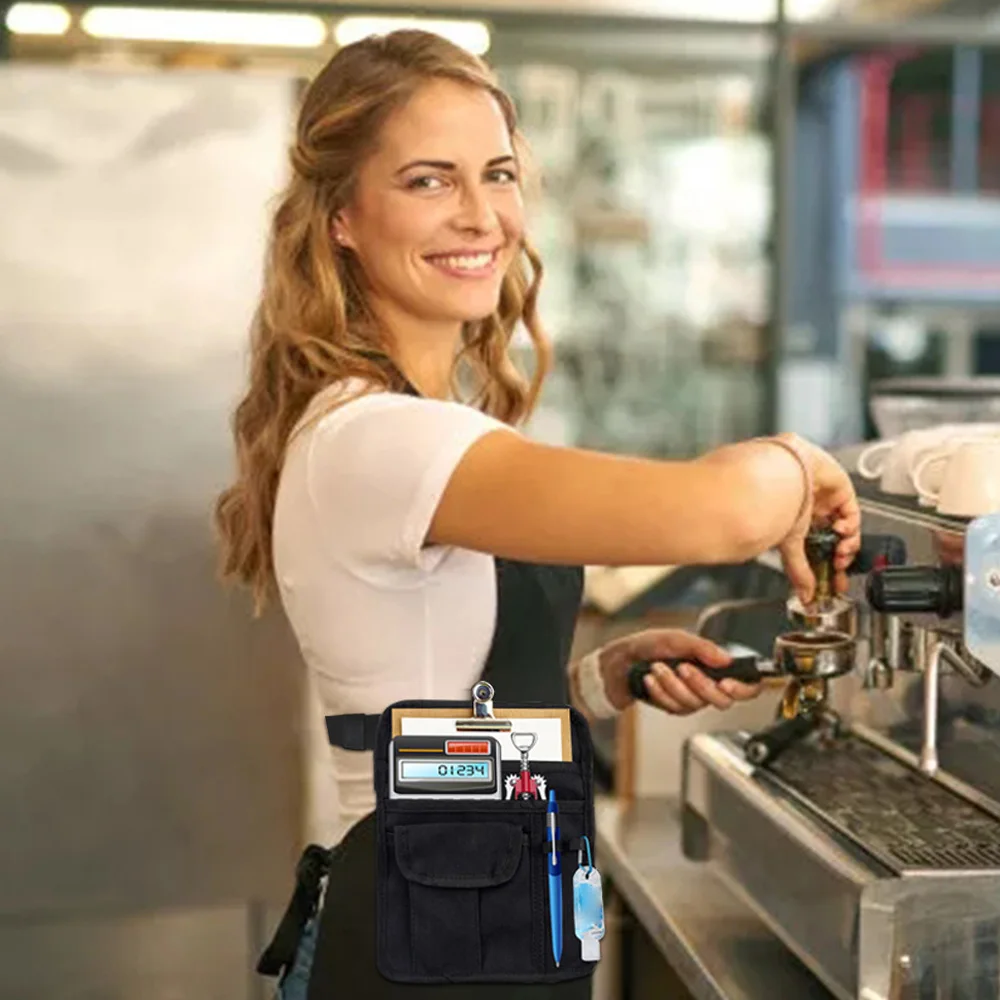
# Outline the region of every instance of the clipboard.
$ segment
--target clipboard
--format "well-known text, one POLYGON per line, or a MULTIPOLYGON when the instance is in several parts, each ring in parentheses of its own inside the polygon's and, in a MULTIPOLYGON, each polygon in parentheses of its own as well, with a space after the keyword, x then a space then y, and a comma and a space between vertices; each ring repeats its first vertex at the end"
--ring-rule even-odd
MULTIPOLYGON (((531 757, 532 761, 572 761, 572 740, 569 710, 565 708, 498 708, 492 709, 492 716, 498 720, 508 719, 515 723, 513 731, 519 731, 516 722, 522 720, 526 723, 525 730, 539 732, 538 752, 532 751, 531 757), (531 720, 545 721, 545 725, 532 729, 531 720), (552 749, 557 747, 559 756, 553 756, 552 749), (558 735, 553 732, 556 724, 560 727, 558 735)), ((432 733, 436 735, 468 735, 457 730, 454 725, 442 726, 431 726, 424 720, 440 720, 444 723, 474 718, 473 709, 439 708, 393 708, 391 717, 393 737, 421 733, 432 733), (420 720, 420 726, 404 730, 403 719, 420 720)), ((489 732, 500 740, 503 760, 520 760, 520 754, 511 742, 509 732, 489 732)))

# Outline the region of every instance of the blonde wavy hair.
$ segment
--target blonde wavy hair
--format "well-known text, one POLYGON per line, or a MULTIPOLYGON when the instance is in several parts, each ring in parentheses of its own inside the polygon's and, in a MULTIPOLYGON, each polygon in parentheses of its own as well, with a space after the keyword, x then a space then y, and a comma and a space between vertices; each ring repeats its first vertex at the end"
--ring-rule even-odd
MULTIPOLYGON (((332 236, 333 217, 350 202, 358 169, 373 147, 385 121, 426 83, 444 78, 488 91, 502 109, 521 170, 527 169, 527 147, 518 129, 514 105, 482 60, 436 35, 418 31, 397 31, 382 37, 371 37, 340 49, 306 90, 290 154, 292 173, 273 217, 262 292, 252 326, 249 386, 233 417, 237 465, 236 481, 217 498, 215 521, 221 544, 221 576, 247 584, 253 593, 255 614, 260 615, 273 591, 272 523, 280 473, 290 437, 317 391, 352 376, 376 390, 403 391, 407 383, 389 355, 388 343, 365 304, 363 277, 352 254, 336 252, 332 236)), ((452 375, 453 389, 466 385, 466 402, 501 420, 515 425, 531 413, 550 365, 551 351, 536 314, 542 266, 537 254, 527 242, 503 279, 497 311, 485 319, 465 324, 452 375), (509 355, 510 341, 519 323, 527 330, 535 356, 530 380, 518 372, 509 355)))

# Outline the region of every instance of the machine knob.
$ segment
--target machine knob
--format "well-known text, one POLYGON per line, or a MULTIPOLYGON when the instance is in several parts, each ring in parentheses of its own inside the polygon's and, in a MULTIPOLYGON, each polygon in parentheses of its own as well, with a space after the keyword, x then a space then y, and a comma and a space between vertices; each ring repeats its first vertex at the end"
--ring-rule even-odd
POLYGON ((867 574, 874 570, 894 566, 904 566, 907 560, 907 551, 904 539, 894 535, 879 535, 867 534, 862 536, 860 549, 847 571, 849 575, 858 575, 867 574))
POLYGON ((866 585, 866 594, 869 605, 876 611, 892 614, 909 613, 931 613, 946 618, 963 607, 963 585, 962 572, 959 567, 915 566, 881 568, 869 574, 866 585))

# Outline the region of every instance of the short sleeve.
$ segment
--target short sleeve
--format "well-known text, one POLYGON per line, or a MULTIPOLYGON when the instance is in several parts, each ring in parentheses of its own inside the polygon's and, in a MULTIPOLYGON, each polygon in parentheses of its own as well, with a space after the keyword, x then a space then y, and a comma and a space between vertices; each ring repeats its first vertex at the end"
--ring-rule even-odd
POLYGON ((310 500, 332 555, 347 568, 365 575, 391 566, 431 571, 447 549, 424 545, 436 508, 453 472, 468 448, 482 436, 497 429, 515 433, 509 426, 466 405, 378 391, 347 402, 316 422, 308 448, 307 471, 310 500))

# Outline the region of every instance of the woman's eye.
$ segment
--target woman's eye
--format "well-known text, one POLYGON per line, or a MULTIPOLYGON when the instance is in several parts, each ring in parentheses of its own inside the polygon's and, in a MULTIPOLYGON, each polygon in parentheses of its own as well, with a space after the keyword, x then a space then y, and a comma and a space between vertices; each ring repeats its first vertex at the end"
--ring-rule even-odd
POLYGON ((518 179, 515 172, 506 168, 500 168, 490 172, 488 176, 490 180, 504 184, 516 184, 518 179))
POLYGON ((411 190, 436 190, 442 185, 441 179, 431 175, 425 175, 412 178, 407 182, 406 187, 411 190))

